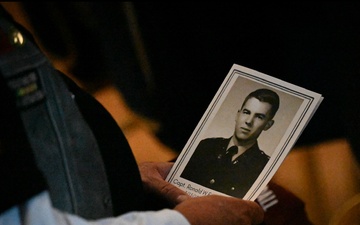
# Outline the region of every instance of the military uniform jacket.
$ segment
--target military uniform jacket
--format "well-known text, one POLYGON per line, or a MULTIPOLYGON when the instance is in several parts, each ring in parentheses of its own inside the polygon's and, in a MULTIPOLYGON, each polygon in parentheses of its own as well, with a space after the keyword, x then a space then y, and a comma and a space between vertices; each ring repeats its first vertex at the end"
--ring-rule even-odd
POLYGON ((258 144, 255 144, 232 162, 226 155, 226 149, 231 138, 209 138, 201 141, 189 161, 181 175, 181 177, 201 185, 226 194, 236 197, 242 198, 250 188, 269 160, 269 156, 259 149, 258 144))

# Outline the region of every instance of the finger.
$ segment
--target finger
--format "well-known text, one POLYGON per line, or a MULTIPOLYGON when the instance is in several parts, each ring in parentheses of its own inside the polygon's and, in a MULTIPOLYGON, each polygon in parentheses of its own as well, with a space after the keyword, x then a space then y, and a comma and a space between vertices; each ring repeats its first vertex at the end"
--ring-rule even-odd
POLYGON ((172 162, 165 162, 157 164, 158 169, 159 173, 162 177, 164 179, 166 178, 172 167, 174 163, 172 162))
POLYGON ((167 182, 164 182, 159 189, 160 191, 159 195, 165 196, 166 199, 173 204, 176 205, 186 200, 187 199, 191 198, 186 192, 167 182))
POLYGON ((252 224, 259 224, 263 222, 264 218, 264 212, 261 206, 257 203, 253 201, 247 201, 248 203, 249 204, 253 206, 253 207, 250 208, 254 209, 250 211, 251 216, 249 217, 253 219, 252 224))

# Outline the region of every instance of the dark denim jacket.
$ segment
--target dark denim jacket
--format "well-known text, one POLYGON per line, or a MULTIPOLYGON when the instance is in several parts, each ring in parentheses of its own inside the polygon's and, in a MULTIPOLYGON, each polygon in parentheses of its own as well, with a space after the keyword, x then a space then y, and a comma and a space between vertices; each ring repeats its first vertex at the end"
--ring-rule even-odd
POLYGON ((63 210, 75 213, 88 218, 96 218, 100 216, 112 216, 112 205, 110 191, 104 166, 100 156, 98 145, 93 134, 84 120, 74 100, 74 95, 67 88, 61 77, 57 73, 45 57, 32 42, 11 24, 2 18, 0 24, 1 30, 8 36, 9 51, 0 55, 0 70, 10 88, 16 96, 16 100, 30 143, 35 155, 38 166, 46 178, 54 205, 63 210))
POLYGON ((53 205, 60 209, 89 219, 93 219, 111 216, 136 209, 142 190, 140 178, 135 161, 127 142, 120 130, 107 112, 94 100, 89 97, 73 84, 73 89, 78 92, 81 99, 88 99, 89 104, 80 109, 78 104, 77 95, 70 91, 66 82, 72 83, 64 77, 60 76, 37 46, 24 33, 19 31, 17 25, 0 13, 1 50, 0 55, 0 72, 16 99, 16 104, 38 167, 44 176, 50 193, 53 205), (93 114, 84 117, 83 112, 91 108, 93 103, 98 107, 93 114), (106 120, 110 130, 94 130, 94 128, 103 129, 102 120, 106 120), (94 116, 104 116, 94 120, 94 116), (134 176, 133 180, 128 176, 134 176))

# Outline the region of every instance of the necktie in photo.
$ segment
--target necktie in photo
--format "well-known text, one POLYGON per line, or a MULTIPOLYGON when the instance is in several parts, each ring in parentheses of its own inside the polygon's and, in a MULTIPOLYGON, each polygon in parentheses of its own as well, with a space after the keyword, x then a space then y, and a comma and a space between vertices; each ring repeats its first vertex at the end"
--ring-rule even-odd
POLYGON ((236 154, 238 153, 238 148, 237 146, 234 146, 230 147, 227 151, 225 157, 226 155, 226 160, 230 162, 232 161, 232 157, 236 154))

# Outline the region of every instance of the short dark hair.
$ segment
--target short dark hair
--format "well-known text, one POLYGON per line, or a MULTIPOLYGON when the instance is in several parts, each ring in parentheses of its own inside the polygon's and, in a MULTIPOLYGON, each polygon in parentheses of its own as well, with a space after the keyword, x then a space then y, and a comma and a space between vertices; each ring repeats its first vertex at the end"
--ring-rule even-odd
POLYGON ((275 92, 271 90, 263 88, 264 89, 258 89, 250 93, 245 99, 241 107, 242 108, 248 100, 249 99, 253 97, 257 99, 261 102, 265 102, 269 103, 272 107, 271 106, 270 119, 271 119, 274 117, 278 109, 280 104, 280 100, 278 94, 275 92))

